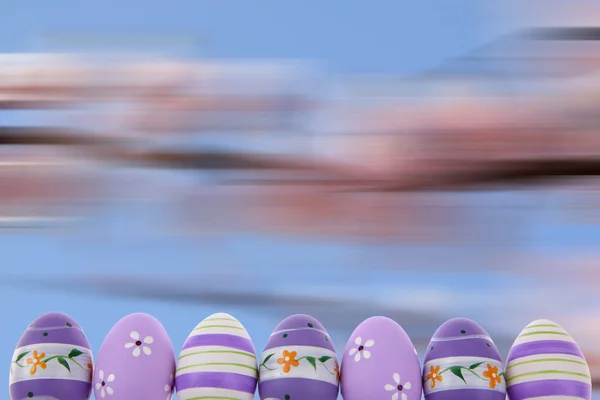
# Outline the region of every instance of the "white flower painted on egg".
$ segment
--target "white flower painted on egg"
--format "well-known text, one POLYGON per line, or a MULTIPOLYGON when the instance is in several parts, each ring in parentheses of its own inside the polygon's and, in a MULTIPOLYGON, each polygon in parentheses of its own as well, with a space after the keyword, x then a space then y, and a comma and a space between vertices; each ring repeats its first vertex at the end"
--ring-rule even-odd
POLYGON ((98 375, 100 379, 100 382, 97 382, 95 388, 100 391, 100 397, 105 398, 107 394, 111 395, 115 394, 113 388, 108 385, 115 380, 115 374, 110 374, 105 378, 104 370, 100 370, 98 375))
POLYGON ((396 392, 392 394, 391 400, 398 400, 399 396, 403 400, 407 400, 408 398, 406 391, 411 389, 411 383, 409 382, 401 383, 401 379, 399 373, 394 373, 392 377, 395 384, 385 384, 385 391, 392 391, 396 392))
POLYGON ((149 336, 144 337, 143 340, 144 341, 140 340, 141 336, 137 331, 133 331, 130 333, 130 337, 134 341, 125 344, 125 348, 130 349, 128 348, 133 348, 133 357, 139 357, 142 351, 147 355, 151 355, 152 352, 149 346, 154 341, 153 337, 149 336))
POLYGON ((174 377, 172 373, 170 376, 170 383, 166 385, 165 385, 164 389, 167 394, 166 400, 170 400, 172 399, 173 391, 173 381, 174 377))
POLYGON ((363 346, 361 337, 356 337, 355 342, 356 348, 352 348, 349 352, 349 356, 354 356, 354 361, 359 362, 362 358, 369 359, 371 356, 371 352, 365 348, 371 348, 375 344, 374 340, 367 340, 363 346))

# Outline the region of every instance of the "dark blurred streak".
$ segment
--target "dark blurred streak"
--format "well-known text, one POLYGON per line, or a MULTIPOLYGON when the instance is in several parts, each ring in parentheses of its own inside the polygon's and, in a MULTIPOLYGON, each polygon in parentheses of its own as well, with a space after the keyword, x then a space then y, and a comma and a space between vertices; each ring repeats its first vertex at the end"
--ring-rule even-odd
POLYGON ((539 28, 530 29, 523 32, 520 36, 527 39, 542 40, 580 41, 596 41, 600 40, 600 28, 598 27, 572 26, 574 27, 561 27, 539 28))
POLYGON ((0 145, 37 145, 68 146, 95 146, 108 144, 110 141, 97 135, 93 135, 64 128, 34 127, 16 126, 0 126, 0 145))
POLYGON ((247 153, 233 153, 212 151, 163 151, 129 152, 122 152, 107 153, 107 158, 127 164, 138 166, 145 166, 154 168, 179 169, 218 170, 230 169, 251 170, 272 170, 295 171, 314 170, 318 168, 312 163, 308 162, 294 161, 282 156, 269 156, 247 153))
POLYGON ((418 344, 424 345, 439 325, 440 316, 360 301, 353 301, 322 296, 291 294, 285 295, 266 292, 252 292, 240 289, 231 283, 220 288, 213 283, 196 283, 192 289, 190 284, 182 283, 196 280, 184 277, 167 279, 160 277, 147 276, 141 279, 136 275, 137 284, 133 286, 129 283, 131 277, 123 276, 70 276, 67 280, 54 277, 4 275, 1 280, 0 285, 15 287, 28 287, 37 286, 56 291, 62 291, 71 287, 71 291, 86 295, 91 293, 112 298, 141 299, 192 305, 198 304, 228 307, 239 307, 252 309, 281 318, 297 313, 310 314, 321 320, 327 321, 327 330, 352 331, 360 322, 374 315, 383 315, 393 319, 402 325, 418 344))

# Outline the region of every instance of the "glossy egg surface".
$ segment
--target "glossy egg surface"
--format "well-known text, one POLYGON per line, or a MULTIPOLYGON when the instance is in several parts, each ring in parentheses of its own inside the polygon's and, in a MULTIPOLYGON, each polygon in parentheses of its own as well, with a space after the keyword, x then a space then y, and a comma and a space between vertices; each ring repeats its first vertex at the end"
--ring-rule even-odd
POLYGON ((175 369, 175 359, 173 346, 169 337, 161 323, 154 317, 144 313, 129 314, 116 323, 107 335, 99 351, 93 379, 95 399, 124 400, 140 399, 149 400, 164 400, 171 397, 173 390, 173 384, 175 369))
POLYGON ((545 398, 551 399, 590 400, 592 387, 589 367, 582 352, 573 338, 558 324, 549 320, 536 320, 525 327, 515 341, 508 355, 506 368, 507 390, 511 400, 519 400, 545 398))
POLYGON ((284 319, 272 332, 261 356, 259 390, 261 399, 301 400, 306 399, 336 400, 339 392, 339 370, 337 358, 331 338, 323 325, 312 316, 301 314, 297 314, 284 319))
POLYGON ((60 313, 47 313, 34 320, 20 338, 12 358, 9 383, 11 400, 37 399, 42 400, 85 400, 90 398, 93 363, 93 357, 87 337, 77 322, 68 315, 60 313))
POLYGON ((370 318, 362 322, 353 332, 346 346, 342 360, 341 385, 341 390, 344 400, 420 400, 422 396, 421 369, 417 353, 413 344, 409 337, 401 326, 389 318, 379 316, 370 318))
POLYGON ((254 346, 248 333, 241 323, 231 315, 223 313, 217 313, 208 317, 198 324, 188 337, 178 358, 176 381, 177 397, 182 400, 203 399, 227 399, 250 400, 254 399, 258 380, 258 373, 256 355, 254 346))

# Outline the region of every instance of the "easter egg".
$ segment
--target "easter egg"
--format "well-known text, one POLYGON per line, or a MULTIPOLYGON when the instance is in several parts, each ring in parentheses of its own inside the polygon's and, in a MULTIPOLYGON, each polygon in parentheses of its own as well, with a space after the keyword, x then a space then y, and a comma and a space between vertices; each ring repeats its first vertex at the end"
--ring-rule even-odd
POLYGON ((379 316, 370 318, 362 322, 353 332, 345 348, 342 360, 341 385, 341 392, 344 400, 420 400, 422 396, 421 369, 417 353, 409 337, 400 325, 386 317, 379 316))
POLYGON ((258 377, 256 354, 254 346, 248 333, 241 323, 229 314, 217 313, 208 317, 198 324, 187 338, 178 358, 176 377, 176 386, 178 399, 182 400, 201 399, 227 399, 250 400, 254 399, 258 377))
POLYGON ((135 313, 127 316, 118 321, 107 334, 99 351, 93 379, 95 399, 124 400, 140 399, 149 400, 161 400, 170 399, 173 392, 173 382, 176 364, 173 346, 169 337, 163 326, 156 318, 144 313, 135 313))
POLYGON ((337 399, 339 388, 339 371, 336 353, 329 334, 321 323, 311 316, 298 314, 288 317, 278 324, 270 336, 261 357, 259 385, 260 399, 301 400, 308 399, 331 400, 337 399))
POLYGON ((11 363, 9 384, 11 400, 39 399, 56 400, 70 399, 77 400, 88 400, 91 393, 92 369, 93 359, 89 343, 83 331, 74 319, 67 315, 60 313, 47 313, 34 320, 25 331, 21 337, 14 352, 11 363))
POLYGON ((545 398, 568 399, 591 399, 591 380, 589 367, 578 345, 573 339, 560 325, 548 320, 536 320, 525 327, 514 342, 507 358, 506 371, 507 389, 510 400, 519 400, 545 398))
POLYGON ((477 323, 465 318, 455 318, 447 321, 439 327, 431 339, 424 358, 423 379, 423 387, 426 400, 506 400, 506 390, 502 360, 495 344, 486 331, 477 323))

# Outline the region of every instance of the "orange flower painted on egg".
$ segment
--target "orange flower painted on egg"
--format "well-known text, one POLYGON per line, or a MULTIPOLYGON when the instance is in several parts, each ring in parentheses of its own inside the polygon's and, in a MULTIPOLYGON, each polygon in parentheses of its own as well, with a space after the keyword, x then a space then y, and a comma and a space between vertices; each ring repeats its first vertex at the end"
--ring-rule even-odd
POLYGON ((490 388, 495 389, 496 385, 502 382, 501 378, 498 374, 498 367, 493 367, 489 364, 487 364, 487 371, 484 371, 482 375, 486 378, 490 380, 489 381, 490 388))
POLYGON ((442 382, 443 378, 439 373, 441 367, 439 366, 430 366, 430 373, 426 376, 426 380, 431 380, 431 389, 435 388, 436 382, 437 381, 442 382))
POLYGON ((42 359, 46 356, 45 353, 38 354, 37 350, 33 350, 32 357, 26 359, 26 363, 27 365, 31 365, 30 374, 33 375, 37 372, 37 368, 38 366, 43 369, 47 368, 46 367, 46 363, 42 362, 42 359))
POLYGON ((335 364, 334 371, 336 375, 336 381, 338 381, 338 383, 340 379, 339 366, 337 361, 335 361, 335 364))
POLYGON ((289 373, 292 366, 297 367, 300 363, 295 359, 297 355, 296 351, 289 352, 285 349, 282 354, 282 357, 277 360, 278 365, 283 365, 283 372, 285 373, 289 373))

